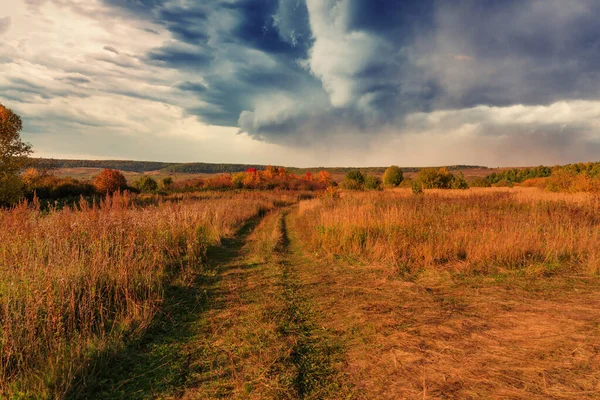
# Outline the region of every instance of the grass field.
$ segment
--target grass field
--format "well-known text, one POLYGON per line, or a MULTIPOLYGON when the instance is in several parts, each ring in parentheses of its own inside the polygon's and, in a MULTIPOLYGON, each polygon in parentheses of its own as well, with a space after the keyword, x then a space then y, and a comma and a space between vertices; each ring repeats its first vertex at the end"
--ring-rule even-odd
POLYGON ((26 206, 0 212, 0 330, 1 392, 7 397, 127 399, 165 398, 444 399, 508 398, 513 399, 594 399, 600 395, 600 197, 590 194, 549 193, 536 188, 485 188, 464 190, 427 190, 421 196, 404 189, 369 192, 339 192, 307 200, 293 192, 206 192, 199 195, 183 195, 140 207, 126 197, 116 197, 97 206, 41 212, 26 206))

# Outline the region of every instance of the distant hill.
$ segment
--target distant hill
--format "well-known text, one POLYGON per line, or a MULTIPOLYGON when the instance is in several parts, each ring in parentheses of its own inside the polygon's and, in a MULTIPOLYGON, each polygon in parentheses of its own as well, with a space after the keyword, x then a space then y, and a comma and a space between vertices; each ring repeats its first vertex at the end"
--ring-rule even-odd
POLYGON ((137 172, 144 172, 160 170, 175 164, 173 163, 142 161, 114 160, 79 160, 57 159, 38 158, 33 160, 35 161, 37 168, 44 169, 73 168, 102 168, 117 169, 122 171, 137 172))
MULTIPOLYGON (((59 159, 37 158, 35 160, 38 168, 48 169, 69 168, 104 168, 117 169, 123 171, 142 173, 152 171, 160 171, 166 173, 232 173, 245 171, 250 168, 264 169, 267 165, 253 164, 228 164, 206 163, 176 163, 145 161, 115 160, 79 160, 59 159)), ((364 172, 369 173, 383 173, 387 167, 325 167, 303 168, 287 167, 288 171, 297 174, 303 174, 307 172, 315 173, 324 169, 332 173, 346 173, 352 170, 359 169, 364 172)), ((450 171, 470 169, 488 169, 488 167, 464 165, 446 166, 450 171)), ((423 168, 418 167, 402 167, 403 172, 417 172, 423 168)))

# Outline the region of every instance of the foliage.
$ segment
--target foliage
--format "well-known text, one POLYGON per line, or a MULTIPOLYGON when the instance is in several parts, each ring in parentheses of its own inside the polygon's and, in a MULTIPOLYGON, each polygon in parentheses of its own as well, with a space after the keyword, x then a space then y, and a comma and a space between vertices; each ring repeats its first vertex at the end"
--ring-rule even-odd
POLYGON ((233 174, 222 174, 207 178, 201 178, 191 179, 177 182, 172 186, 176 190, 181 190, 185 191, 196 190, 211 190, 218 189, 222 190, 233 189, 249 189, 272 190, 276 189, 293 190, 322 190, 332 184, 331 179, 328 173, 324 171, 316 176, 311 173, 305 173, 304 176, 299 176, 289 173, 284 167, 268 166, 261 170, 251 167, 244 172, 240 172, 233 174))
POLYGON ((424 188, 429 189, 447 189, 451 188, 452 182, 454 177, 446 168, 442 167, 443 168, 425 168, 421 170, 418 174, 418 179, 421 183, 424 188))
POLYGON ((460 189, 464 190, 469 188, 469 185, 465 179, 463 174, 460 170, 459 173, 453 176, 453 178, 451 184, 451 188, 454 189, 460 189))
POLYGON ((400 185, 404 179, 403 172, 398 166, 393 165, 387 168, 383 176, 383 184, 386 186, 396 187, 400 185))
POLYGON ((41 200, 55 200, 71 198, 77 200, 82 196, 93 196, 96 192, 94 186, 87 182, 83 182, 70 178, 60 178, 48 173, 47 171, 41 171, 34 168, 30 168, 23 173, 22 177, 25 187, 25 195, 28 200, 32 200, 36 197, 41 200))
POLYGON ((364 188, 368 190, 379 190, 381 189, 381 185, 382 183, 380 178, 374 175, 367 175, 365 178, 364 184, 364 188))
POLYGON ((549 177, 553 170, 550 167, 542 166, 537 167, 516 169, 518 168, 509 169, 498 173, 495 172, 485 177, 485 186, 491 186, 500 183, 500 186, 509 186, 508 182, 515 183, 519 183, 528 179, 544 177, 549 177))
POLYGON ((364 189, 364 185, 359 182, 359 181, 352 179, 345 178, 340 185, 342 189, 349 190, 362 190, 364 189))
POLYGON ((162 169, 163 172, 174 173, 233 173, 246 171, 251 168, 258 170, 265 169, 265 166, 261 165, 235 164, 222 164, 200 163, 185 163, 181 164, 174 164, 162 169))
POLYGON ((423 193, 423 189, 421 183, 417 180, 418 181, 413 181, 411 186, 412 192, 415 195, 419 195, 423 193))
POLYGON ((142 192, 149 192, 156 191, 158 188, 158 184, 155 179, 147 175, 141 175, 134 183, 134 187, 142 192))
POLYGON ((20 133, 22 129, 22 122, 20 117, 11 110, 0 104, 0 206, 13 204, 21 198, 22 194, 22 185, 20 181, 19 174, 22 169, 30 163, 29 155, 32 153, 31 145, 23 142, 20 137, 20 133))
POLYGON ((164 178, 163 178, 161 182, 163 188, 168 189, 172 187, 173 183, 173 178, 169 176, 164 178))
POLYGON ((354 181, 358 184, 360 185, 364 184, 365 179, 364 176, 360 170, 355 169, 348 172, 346 176, 346 180, 354 181))
POLYGON ((98 192, 102 194, 108 194, 121 191, 127 188, 127 184, 126 179, 123 174, 119 171, 110 169, 105 169, 98 175, 93 179, 93 184, 98 192))

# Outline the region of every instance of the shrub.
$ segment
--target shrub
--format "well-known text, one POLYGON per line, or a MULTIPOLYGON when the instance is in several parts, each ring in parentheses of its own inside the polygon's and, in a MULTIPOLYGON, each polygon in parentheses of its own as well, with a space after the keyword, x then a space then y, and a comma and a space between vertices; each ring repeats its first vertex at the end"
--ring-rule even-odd
POLYGON ((423 193, 423 189, 421 183, 418 181, 414 181, 412 184, 412 191, 414 195, 419 195, 423 193))
POLYGON ((451 184, 451 188, 454 189, 460 189, 464 190, 469 188, 469 185, 465 179, 463 174, 464 173, 460 172, 457 175, 453 176, 453 178, 451 184))
POLYGON ((362 190, 363 188, 363 184, 357 180, 346 178, 341 184, 341 188, 348 190, 362 190))
POLYGON ((7 176, 0 176, 0 206, 9 206, 17 202, 22 199, 23 193, 23 183, 18 175, 9 175, 7 176))
POLYGON ((134 187, 142 192, 150 192, 154 191, 158 189, 158 185, 156 181, 156 180, 151 177, 146 175, 141 175, 134 183, 134 187))
POLYGON ((365 189, 370 190, 377 190, 381 189, 381 179, 374 175, 367 175, 365 179, 364 186, 365 189))
POLYGON ((172 177, 164 177, 161 182, 163 187, 163 188, 167 189, 171 188, 173 184, 173 181, 172 177))
POLYGON ((352 170, 346 174, 346 180, 349 180, 354 181, 360 185, 364 184, 365 179, 362 173, 358 170, 352 170))
POLYGON ((400 185, 404 179, 403 175, 403 171, 397 166, 394 165, 387 168, 383 176, 383 184, 386 186, 396 187, 400 185))
POLYGON ((419 172, 418 177, 420 181, 424 188, 432 188, 445 189, 450 188, 453 179, 453 175, 444 167, 442 168, 425 168, 419 172))
POLYGON ((127 184, 126 179, 123 174, 119 171, 110 169, 105 169, 93 179, 93 184, 96 189, 99 193, 104 194, 112 193, 121 191, 126 189, 127 184))

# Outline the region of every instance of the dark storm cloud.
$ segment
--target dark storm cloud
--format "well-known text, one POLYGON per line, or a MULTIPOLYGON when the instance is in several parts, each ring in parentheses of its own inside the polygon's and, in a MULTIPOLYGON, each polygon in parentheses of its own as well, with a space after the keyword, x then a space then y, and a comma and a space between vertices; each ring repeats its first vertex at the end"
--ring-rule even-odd
POLYGON ((209 64, 213 60, 213 56, 197 48, 183 48, 176 45, 167 45, 154 50, 147 55, 149 62, 168 67, 186 69, 197 70, 209 64))
MULTIPOLYGON (((287 142, 295 136, 326 135, 346 130, 374 133, 385 130, 403 130, 409 113, 451 109, 460 110, 482 105, 505 107, 517 104, 548 105, 561 100, 597 100, 600 93, 600 3, 595 0, 508 0, 504 1, 486 0, 439 1, 429 0, 260 0, 181 2, 162 0, 103 0, 108 4, 130 15, 145 18, 169 31, 172 38, 140 59, 147 63, 180 70, 186 74, 185 80, 173 87, 195 97, 201 103, 186 111, 208 124, 238 126, 255 137, 274 142, 287 142)), ((539 128, 554 131, 555 127, 539 123, 539 128)))
POLYGON ((456 5, 445 4, 436 10, 436 28, 421 51, 431 75, 447 90, 440 106, 455 107, 468 107, 480 104, 501 105, 520 104, 547 104, 564 99, 598 99, 600 75, 600 29, 597 23, 600 12, 600 3, 593 0, 577 0, 567 3, 557 0, 543 0, 492 2, 469 0, 456 5), (460 60, 449 57, 445 65, 434 63, 442 60, 437 55, 465 56, 460 60))

